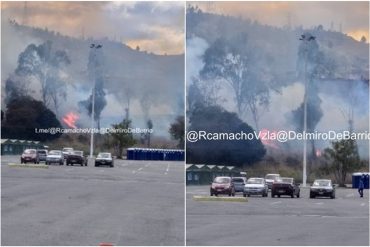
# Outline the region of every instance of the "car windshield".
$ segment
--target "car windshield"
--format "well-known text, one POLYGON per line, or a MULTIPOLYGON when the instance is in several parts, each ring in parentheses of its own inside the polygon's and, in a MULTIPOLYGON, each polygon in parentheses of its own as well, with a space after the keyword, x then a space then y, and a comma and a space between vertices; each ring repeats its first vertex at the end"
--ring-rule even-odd
POLYGON ((46 151, 44 150, 38 150, 37 152, 40 154, 46 154, 46 151))
POLYGON ((97 157, 100 158, 111 158, 111 154, 109 153, 99 153, 97 157))
POLYGON ((63 148, 64 153, 65 152, 69 152, 73 151, 73 148, 63 148))
POLYGON ((330 186, 331 184, 332 183, 328 180, 318 180, 314 181, 313 185, 316 186, 330 186))
POLYGON ((61 151, 53 150, 49 152, 49 155, 61 155, 61 151))
POLYGON ((248 178, 247 184, 263 184, 263 179, 254 178, 250 178, 249 180, 248 178))
POLYGON ((37 152, 35 150, 31 149, 26 149, 24 152, 24 154, 34 154, 37 152))
POLYGON ((221 183, 219 184, 224 183, 229 183, 230 182, 230 178, 226 177, 217 177, 214 179, 214 183, 221 183))
POLYGON ((83 156, 83 151, 73 151, 73 154, 76 155, 83 156))
POLYGON ((232 181, 236 183, 244 183, 244 182, 243 178, 232 178, 232 181))
POLYGON ((274 174, 276 175, 271 174, 270 175, 266 175, 265 178, 266 179, 270 179, 274 180, 280 176, 278 175, 274 174))

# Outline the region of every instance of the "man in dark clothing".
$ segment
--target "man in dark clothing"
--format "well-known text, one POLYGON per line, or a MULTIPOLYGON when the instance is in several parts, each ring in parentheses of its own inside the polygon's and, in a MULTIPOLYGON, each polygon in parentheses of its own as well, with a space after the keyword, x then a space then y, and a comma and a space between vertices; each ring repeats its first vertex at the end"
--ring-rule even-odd
POLYGON ((363 174, 360 179, 359 184, 358 191, 360 195, 360 197, 363 197, 363 193, 364 185, 365 175, 363 174))

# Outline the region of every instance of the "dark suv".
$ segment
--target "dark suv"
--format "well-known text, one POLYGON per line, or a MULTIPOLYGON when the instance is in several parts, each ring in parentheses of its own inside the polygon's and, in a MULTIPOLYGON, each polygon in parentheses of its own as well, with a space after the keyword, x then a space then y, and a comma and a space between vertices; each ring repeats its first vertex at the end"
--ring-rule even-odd
POLYGON ((39 162, 39 157, 38 153, 36 149, 25 149, 21 156, 21 163, 33 162, 34 164, 38 164, 39 162))
POLYGON ((85 157, 83 151, 72 151, 72 153, 67 156, 66 163, 67 166, 75 164, 80 164, 82 166, 87 166, 87 161, 85 157))
POLYGON ((231 177, 216 177, 213 182, 210 189, 210 194, 211 196, 215 195, 216 196, 219 194, 227 194, 230 196, 235 196, 235 191, 234 184, 232 181, 231 177))

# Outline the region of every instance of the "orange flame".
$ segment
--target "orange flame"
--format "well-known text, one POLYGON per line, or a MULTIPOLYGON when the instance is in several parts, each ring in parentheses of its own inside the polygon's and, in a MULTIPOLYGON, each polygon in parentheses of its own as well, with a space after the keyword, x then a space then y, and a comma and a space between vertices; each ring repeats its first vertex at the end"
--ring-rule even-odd
POLYGON ((277 135, 277 131, 274 130, 262 129, 260 131, 261 143, 262 141, 263 145, 268 146, 275 149, 279 149, 278 144, 277 146, 276 141, 272 140, 269 140, 268 138, 262 138, 266 136, 267 137, 268 133, 271 135, 277 135))
POLYGON ((66 114, 63 118, 64 119, 62 119, 65 124, 70 128, 75 128, 73 129, 77 128, 76 123, 76 122, 79 118, 79 117, 76 113, 72 112, 70 112, 66 114))

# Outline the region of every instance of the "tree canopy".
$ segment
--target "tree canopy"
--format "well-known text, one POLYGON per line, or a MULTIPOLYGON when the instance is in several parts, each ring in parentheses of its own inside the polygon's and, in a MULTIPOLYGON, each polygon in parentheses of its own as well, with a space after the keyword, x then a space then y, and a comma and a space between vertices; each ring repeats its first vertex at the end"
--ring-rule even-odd
MULTIPOLYGON (((190 163, 207 164, 224 165, 245 166, 250 165, 261 160, 265 154, 266 150, 260 140, 253 139, 251 140, 199 140, 196 142, 191 142, 187 141, 187 162, 190 163)), ((245 123, 238 117, 236 113, 231 113, 218 106, 200 106, 192 112, 189 118, 190 125, 187 131, 205 131, 208 133, 239 133, 242 131, 247 134, 254 131, 249 125, 245 123)))

